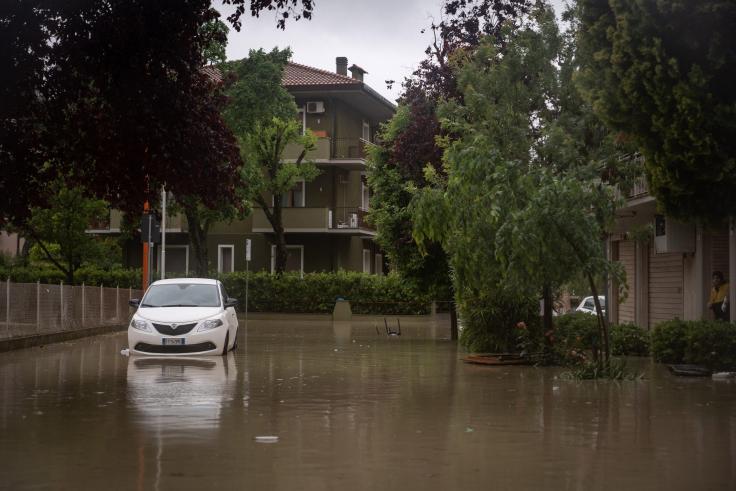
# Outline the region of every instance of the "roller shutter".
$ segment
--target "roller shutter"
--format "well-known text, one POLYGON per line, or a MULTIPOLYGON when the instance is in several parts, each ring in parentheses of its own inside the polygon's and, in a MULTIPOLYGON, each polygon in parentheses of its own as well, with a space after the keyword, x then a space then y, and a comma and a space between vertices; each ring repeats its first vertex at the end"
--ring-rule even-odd
POLYGON ((683 259, 681 253, 673 253, 655 254, 653 247, 650 247, 648 268, 649 272, 649 326, 653 327, 660 322, 677 318, 683 319, 683 259))
POLYGON ((635 322, 636 276, 636 252, 635 241, 622 241, 618 242, 618 259, 625 270, 628 288, 628 294, 625 300, 618 305, 618 323, 631 322, 635 322))

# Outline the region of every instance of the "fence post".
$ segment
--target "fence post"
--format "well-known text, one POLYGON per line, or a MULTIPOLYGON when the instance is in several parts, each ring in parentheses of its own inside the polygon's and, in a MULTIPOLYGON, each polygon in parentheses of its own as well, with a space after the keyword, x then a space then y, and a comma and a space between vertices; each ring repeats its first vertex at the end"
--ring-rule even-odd
POLYGON ((116 285, 116 295, 115 293, 116 299, 116 310, 115 319, 116 323, 120 323, 119 299, 119 285, 116 285))
POLYGON ((63 281, 64 280, 60 281, 60 329, 63 330, 64 328, 64 306, 63 285, 63 281))
POLYGON ((38 333, 40 330, 40 280, 37 280, 36 303, 36 332, 38 333))
POLYGON ((10 339, 10 296, 11 298, 10 291, 10 278, 6 278, 6 323, 7 335, 10 339))
POLYGON ((84 281, 81 286, 82 290, 82 328, 86 327, 85 326, 86 313, 85 296, 85 286, 84 281))
POLYGON ((100 296, 99 294, 100 306, 99 312, 100 314, 99 319, 99 323, 100 325, 104 325, 104 300, 103 296, 104 296, 103 284, 101 282, 100 287, 100 296))

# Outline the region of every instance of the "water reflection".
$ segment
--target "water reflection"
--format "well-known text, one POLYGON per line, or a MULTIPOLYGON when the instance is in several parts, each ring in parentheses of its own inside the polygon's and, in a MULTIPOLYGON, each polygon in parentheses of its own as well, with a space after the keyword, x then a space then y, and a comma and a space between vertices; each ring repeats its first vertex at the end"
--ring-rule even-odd
POLYGON ((126 342, 124 333, 0 355, 0 488, 103 489, 196 489, 213 485, 223 489, 600 489, 736 489, 736 383, 705 381, 673 378, 663 367, 644 360, 637 363, 647 378, 638 382, 572 382, 559 379, 559 369, 526 367, 482 367, 462 364, 456 345, 445 340, 446 328, 401 321, 402 336, 387 336, 366 320, 355 317, 350 323, 251 321, 241 334, 240 348, 226 357, 188 358, 123 357, 118 354, 126 342), (279 436, 278 442, 267 446, 255 441, 259 435, 279 436))
POLYGON ((130 357, 127 369, 127 388, 128 402, 137 412, 137 418, 144 427, 163 428, 170 431, 214 429, 218 426, 223 406, 234 400, 237 387, 237 369, 234 354, 223 357, 202 357, 198 358, 168 357, 130 357))

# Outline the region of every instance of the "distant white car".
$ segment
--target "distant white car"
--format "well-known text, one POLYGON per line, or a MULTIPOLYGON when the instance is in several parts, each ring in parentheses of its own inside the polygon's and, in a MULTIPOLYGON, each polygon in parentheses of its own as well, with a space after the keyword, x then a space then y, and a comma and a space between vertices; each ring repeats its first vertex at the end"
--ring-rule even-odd
POLYGON ((224 287, 218 280, 192 278, 162 279, 149 286, 142 300, 134 299, 130 300, 130 305, 137 308, 128 328, 129 347, 131 354, 159 355, 178 355, 185 354, 212 355, 225 354, 236 346, 238 323, 235 308, 238 300, 227 297, 224 287))
MULTIPOLYGON (((596 310, 593 296, 589 296, 584 298, 575 310, 577 312, 583 312, 596 315, 596 310)), ((598 297, 604 316, 606 311, 605 296, 599 295, 598 297)))

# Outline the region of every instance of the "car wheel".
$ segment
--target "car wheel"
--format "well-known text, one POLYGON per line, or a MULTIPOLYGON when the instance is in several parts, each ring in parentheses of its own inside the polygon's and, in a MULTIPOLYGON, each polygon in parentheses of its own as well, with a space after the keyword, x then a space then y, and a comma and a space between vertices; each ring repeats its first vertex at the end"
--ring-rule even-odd
POLYGON ((228 350, 229 338, 229 331, 226 335, 225 341, 222 353, 223 356, 227 354, 228 350))

